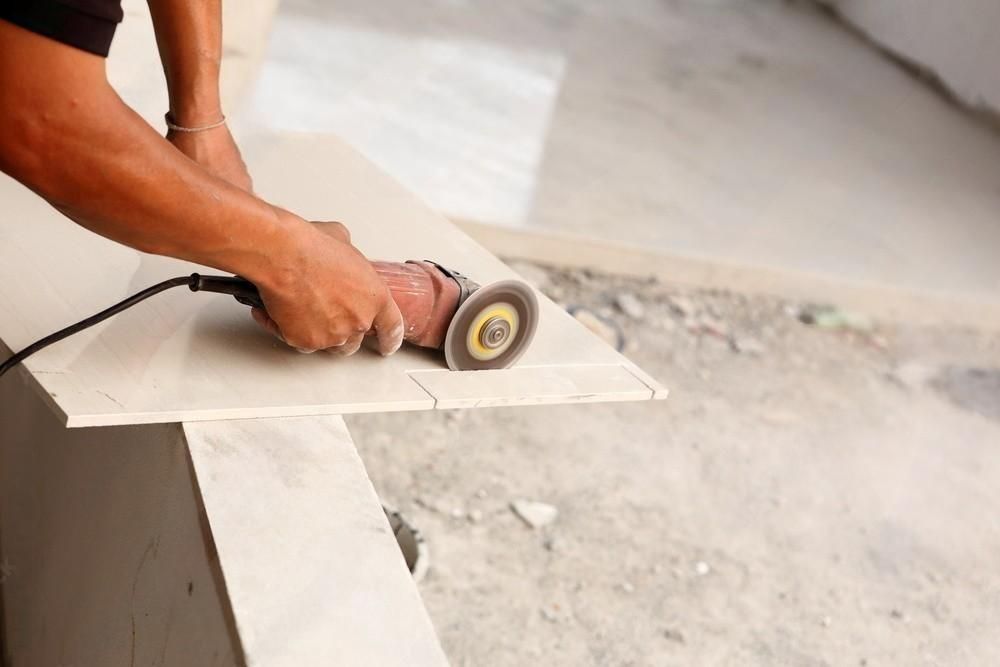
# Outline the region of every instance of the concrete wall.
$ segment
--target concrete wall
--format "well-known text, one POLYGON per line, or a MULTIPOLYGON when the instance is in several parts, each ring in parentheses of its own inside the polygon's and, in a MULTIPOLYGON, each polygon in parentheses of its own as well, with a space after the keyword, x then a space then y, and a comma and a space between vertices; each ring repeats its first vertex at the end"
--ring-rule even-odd
POLYGON ((933 72, 957 97, 974 107, 1000 111, 1000 26, 1000 3, 995 0, 957 0, 950 2, 939 0, 820 0, 838 11, 844 18, 868 35, 876 42, 905 59, 933 72))

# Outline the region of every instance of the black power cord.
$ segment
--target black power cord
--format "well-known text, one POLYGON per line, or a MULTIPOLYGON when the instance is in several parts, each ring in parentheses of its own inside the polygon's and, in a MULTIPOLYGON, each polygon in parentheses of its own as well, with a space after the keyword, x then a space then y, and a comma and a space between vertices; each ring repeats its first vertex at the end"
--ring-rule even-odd
POLYGON ((93 326, 155 295, 176 287, 187 286, 192 292, 207 291, 233 295, 242 303, 257 307, 264 307, 256 289, 250 282, 237 277, 213 276, 205 276, 195 273, 188 276, 169 279, 145 289, 110 307, 96 314, 37 341, 0 364, 0 377, 33 354, 53 344, 93 326))

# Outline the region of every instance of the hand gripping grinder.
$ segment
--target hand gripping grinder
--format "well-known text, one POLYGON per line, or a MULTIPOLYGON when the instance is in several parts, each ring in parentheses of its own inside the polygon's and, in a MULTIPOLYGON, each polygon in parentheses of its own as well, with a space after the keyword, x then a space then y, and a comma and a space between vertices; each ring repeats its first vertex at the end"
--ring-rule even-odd
MULTIPOLYGON (((443 351, 448 367, 453 370, 479 370, 508 368, 518 360, 530 344, 536 331, 539 311, 537 297, 527 284, 514 280, 499 281, 483 287, 459 273, 431 261, 410 261, 404 262, 373 261, 372 266, 386 284, 402 315, 405 329, 404 340, 415 346, 443 351)), ((239 302, 255 307, 265 308, 256 287, 241 278, 199 276, 192 290, 232 294, 239 302)))

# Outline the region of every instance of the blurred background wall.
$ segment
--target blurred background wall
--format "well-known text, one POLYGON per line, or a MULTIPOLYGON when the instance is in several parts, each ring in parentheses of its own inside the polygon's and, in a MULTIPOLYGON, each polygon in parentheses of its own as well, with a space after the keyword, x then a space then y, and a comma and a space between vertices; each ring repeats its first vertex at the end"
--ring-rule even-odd
POLYGON ((935 0, 822 0, 849 22, 857 27, 878 43, 902 58, 934 74, 952 92, 966 104, 1000 112, 1000 40, 997 35, 1000 24, 1000 3, 995 0, 962 0, 958 3, 935 0))

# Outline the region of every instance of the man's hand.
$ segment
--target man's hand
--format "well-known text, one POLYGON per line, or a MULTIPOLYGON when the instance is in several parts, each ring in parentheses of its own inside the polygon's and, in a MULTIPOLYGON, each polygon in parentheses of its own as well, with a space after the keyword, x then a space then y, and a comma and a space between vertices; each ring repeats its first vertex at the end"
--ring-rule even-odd
POLYGON ((252 180, 238 148, 228 128, 225 125, 198 132, 182 132, 171 130, 166 135, 167 140, 188 157, 215 175, 243 190, 253 192, 252 180))
POLYGON ((384 355, 392 354, 401 346, 404 334, 404 324, 398 308, 385 284, 365 257, 349 243, 349 234, 344 226, 337 223, 317 223, 302 230, 303 238, 297 239, 294 246, 301 256, 292 259, 293 268, 279 285, 263 288, 258 285, 267 310, 253 309, 253 317, 265 329, 302 352, 325 350, 347 356, 357 352, 369 332, 377 335, 378 349, 384 355))

